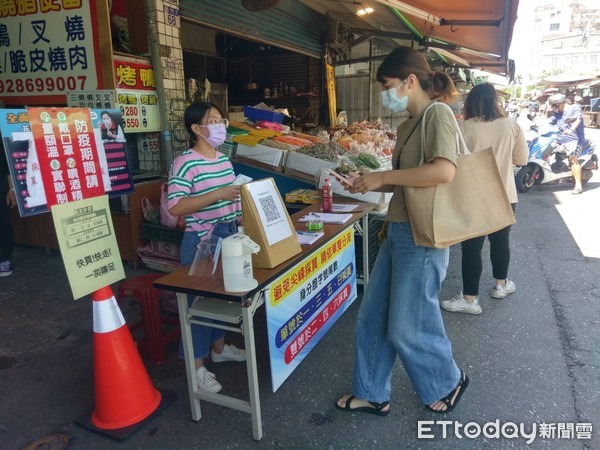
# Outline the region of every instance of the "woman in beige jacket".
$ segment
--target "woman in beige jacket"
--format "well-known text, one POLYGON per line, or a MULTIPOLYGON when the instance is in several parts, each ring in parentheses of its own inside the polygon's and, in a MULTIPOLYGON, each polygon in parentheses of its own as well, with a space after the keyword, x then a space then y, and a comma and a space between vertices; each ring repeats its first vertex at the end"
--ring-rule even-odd
MULTIPOLYGON (((513 165, 526 165, 528 158, 528 149, 523 131, 515 121, 506 117, 498 102, 498 98, 494 88, 489 82, 475 86, 469 93, 464 106, 465 120, 459 125, 467 146, 472 152, 492 146, 507 195, 514 211, 518 201, 513 169, 513 165)), ((463 292, 451 299, 441 302, 442 308, 448 311, 472 314, 480 314, 482 310, 479 304, 479 284, 482 272, 482 262, 481 253, 485 236, 461 242, 462 252, 462 266, 463 292)), ((490 242, 490 255, 495 283, 490 293, 492 298, 501 299, 516 291, 515 283, 507 278, 510 259, 509 237, 511 225, 487 236, 490 242)))

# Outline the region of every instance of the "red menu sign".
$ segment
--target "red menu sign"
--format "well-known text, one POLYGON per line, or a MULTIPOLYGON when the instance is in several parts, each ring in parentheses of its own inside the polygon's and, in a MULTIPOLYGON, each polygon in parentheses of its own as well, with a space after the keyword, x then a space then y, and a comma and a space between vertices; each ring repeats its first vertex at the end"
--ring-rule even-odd
POLYGON ((156 82, 152 65, 148 64, 137 63, 119 60, 114 60, 116 83, 117 89, 128 89, 156 91, 156 82))
POLYGON ((48 206, 104 195, 105 191, 97 149, 89 109, 77 108, 41 108, 28 108, 30 124, 33 135, 48 206))

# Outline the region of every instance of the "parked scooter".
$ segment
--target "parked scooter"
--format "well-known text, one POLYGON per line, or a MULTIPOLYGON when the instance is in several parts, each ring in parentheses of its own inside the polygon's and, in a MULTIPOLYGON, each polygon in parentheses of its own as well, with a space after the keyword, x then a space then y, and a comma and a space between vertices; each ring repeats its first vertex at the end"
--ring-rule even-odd
MULTIPOLYGON (((527 165, 522 167, 516 174, 516 187, 519 192, 526 193, 536 184, 558 183, 565 182, 574 182, 572 175, 565 145, 557 145, 556 140, 559 129, 554 126, 543 126, 538 131, 538 136, 529 141, 529 159, 527 165)), ((596 170, 598 166, 598 159, 595 153, 595 145, 590 141, 586 139, 583 150, 578 158, 582 168, 582 186, 586 184, 593 175, 592 170, 596 170)))

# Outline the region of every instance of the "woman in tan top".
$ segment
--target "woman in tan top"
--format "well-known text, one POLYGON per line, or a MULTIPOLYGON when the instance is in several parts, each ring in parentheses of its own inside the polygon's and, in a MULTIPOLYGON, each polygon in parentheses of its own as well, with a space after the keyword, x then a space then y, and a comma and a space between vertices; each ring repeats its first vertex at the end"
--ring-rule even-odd
POLYGON ((402 186, 424 187, 450 182, 455 175, 456 165, 458 125, 450 109, 441 105, 431 108, 424 119, 423 114, 434 98, 442 98, 455 92, 454 84, 447 74, 432 71, 425 57, 417 51, 406 47, 399 47, 387 56, 377 72, 377 79, 381 84, 383 105, 394 112, 408 111, 411 116, 398 127, 398 138, 393 157, 394 170, 371 173, 354 179, 350 191, 363 193, 368 191, 393 192, 387 215, 388 228, 363 297, 357 319, 355 364, 352 392, 337 399, 336 407, 344 411, 358 411, 387 416, 390 408, 392 370, 399 357, 422 403, 431 411, 441 413, 450 412, 458 403, 470 380, 458 367, 453 358, 451 344, 445 332, 439 303, 438 294, 447 269, 449 258, 449 250, 418 246, 414 242, 402 186), (421 124, 424 120, 426 132, 424 139, 425 164, 421 165, 421 124))
MULTIPOLYGON (((468 95, 465 104, 465 121, 459 125, 467 146, 472 152, 490 147, 492 147, 507 194, 514 211, 518 200, 513 169, 513 165, 523 165, 527 163, 528 149, 523 131, 515 121, 505 116, 498 103, 498 97, 492 84, 484 83, 474 87, 468 95)), ((482 263, 481 252, 486 236, 482 236, 462 242, 462 267, 463 291, 453 298, 442 302, 441 307, 447 311, 473 314, 480 314, 482 310, 479 304, 479 284, 482 272, 482 263)), ((502 299, 516 291, 515 283, 507 278, 510 256, 509 238, 511 225, 487 236, 490 242, 490 255, 495 283, 490 293, 492 298, 502 299)))

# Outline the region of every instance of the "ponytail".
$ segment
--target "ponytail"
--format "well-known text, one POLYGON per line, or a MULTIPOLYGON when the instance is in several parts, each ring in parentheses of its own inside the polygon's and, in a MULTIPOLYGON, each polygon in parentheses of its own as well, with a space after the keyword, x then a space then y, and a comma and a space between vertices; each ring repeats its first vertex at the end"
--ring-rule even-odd
POLYGON ((407 78, 410 74, 414 74, 417 78, 422 89, 428 93, 431 99, 448 103, 452 103, 457 98, 457 90, 451 78, 444 72, 433 71, 424 55, 416 50, 408 47, 397 47, 387 56, 378 69, 376 77, 379 82, 383 83, 385 78, 397 78, 403 80, 407 78))

